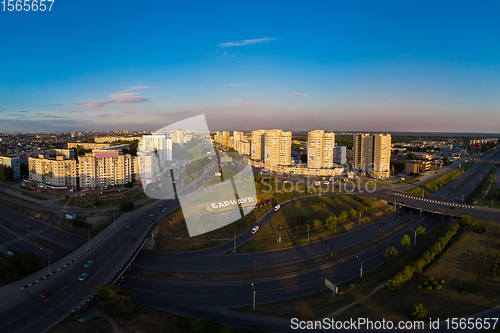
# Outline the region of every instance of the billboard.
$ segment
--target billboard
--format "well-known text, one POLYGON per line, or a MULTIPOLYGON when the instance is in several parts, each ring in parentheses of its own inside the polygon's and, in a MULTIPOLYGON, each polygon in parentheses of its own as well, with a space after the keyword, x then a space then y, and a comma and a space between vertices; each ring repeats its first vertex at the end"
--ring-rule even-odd
POLYGON ((66 212, 66 219, 72 220, 76 219, 76 214, 74 213, 66 212))

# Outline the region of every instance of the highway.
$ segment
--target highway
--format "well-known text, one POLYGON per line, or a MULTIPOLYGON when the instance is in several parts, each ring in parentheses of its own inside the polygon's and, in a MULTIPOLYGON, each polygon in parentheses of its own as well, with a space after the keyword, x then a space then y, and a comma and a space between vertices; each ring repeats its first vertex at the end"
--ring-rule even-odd
POLYGON ((118 227, 113 231, 113 223, 91 240, 91 245, 96 244, 102 237, 102 241, 86 253, 82 255, 88 248, 88 243, 86 242, 67 256, 51 264, 51 273, 57 272, 45 278, 48 274, 47 267, 31 275, 0 288, 0 332, 42 332, 69 315, 71 311, 79 306, 93 295, 96 286, 108 283, 109 280, 130 256, 133 252, 141 238, 146 237, 147 230, 152 226, 148 222, 149 214, 153 213, 157 215, 166 214, 178 206, 174 201, 167 201, 163 207, 167 207, 167 212, 163 213, 156 203, 127 214, 123 215, 123 220, 117 221, 118 227), (43 300, 38 295, 46 289, 52 290, 54 294, 43 300), (86 270, 83 265, 88 260, 94 260, 94 264, 86 270), (89 277, 83 281, 79 281, 78 277, 85 272, 89 273, 89 277), (133 223, 132 228, 128 229, 124 226, 128 223, 133 223), (137 237, 137 242, 130 242, 131 237, 137 237), (36 280, 40 281, 30 286, 26 286, 36 280), (108 233, 107 237, 103 238, 108 233))

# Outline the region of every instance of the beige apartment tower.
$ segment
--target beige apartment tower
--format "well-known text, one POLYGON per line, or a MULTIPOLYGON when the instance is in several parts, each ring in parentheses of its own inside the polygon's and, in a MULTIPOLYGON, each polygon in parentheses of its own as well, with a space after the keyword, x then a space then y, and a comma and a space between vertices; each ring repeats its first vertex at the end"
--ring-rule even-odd
POLYGON ((372 134, 358 133, 353 136, 353 149, 354 169, 376 178, 388 178, 390 174, 391 139, 391 134, 372 134))
POLYGON ((132 172, 133 174, 131 155, 127 154, 127 155, 122 154, 121 151, 101 150, 93 150, 93 152, 79 157, 80 187, 88 189, 99 189, 106 188, 110 186, 115 186, 124 185, 132 180, 132 172))
POLYGON ((265 147, 265 138, 266 130, 255 130, 251 132, 251 159, 257 161, 263 161, 264 159, 265 147))
POLYGON ((333 161, 335 141, 335 133, 326 133, 322 130, 316 130, 308 133, 307 158, 308 156, 307 165, 308 168, 317 169, 328 169, 333 167, 333 161))
POLYGON ((38 157, 29 157, 28 161, 29 173, 29 180, 36 183, 55 187, 65 187, 72 188, 77 186, 77 180, 78 174, 77 167, 77 163, 75 159, 64 159, 64 156, 57 156, 54 158, 45 158, 43 154, 38 157))
POLYGON ((273 168, 279 165, 286 166, 291 164, 291 147, 292 131, 283 132, 282 130, 275 129, 266 131, 265 138, 265 153, 264 160, 267 167, 273 168))

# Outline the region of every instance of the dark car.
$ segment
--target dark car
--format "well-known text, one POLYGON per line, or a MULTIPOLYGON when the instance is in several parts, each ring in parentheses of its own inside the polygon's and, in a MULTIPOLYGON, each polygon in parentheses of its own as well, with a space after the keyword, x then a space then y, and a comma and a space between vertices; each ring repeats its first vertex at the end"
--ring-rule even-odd
POLYGON ((131 228, 132 225, 130 223, 126 225, 127 230, 128 229, 131 228))
POLYGON ((52 291, 49 289, 46 290, 39 294, 41 295, 38 295, 42 298, 46 298, 52 294, 52 291))
POLYGON ((136 241, 136 237, 132 237, 130 240, 130 242, 135 242, 136 241))

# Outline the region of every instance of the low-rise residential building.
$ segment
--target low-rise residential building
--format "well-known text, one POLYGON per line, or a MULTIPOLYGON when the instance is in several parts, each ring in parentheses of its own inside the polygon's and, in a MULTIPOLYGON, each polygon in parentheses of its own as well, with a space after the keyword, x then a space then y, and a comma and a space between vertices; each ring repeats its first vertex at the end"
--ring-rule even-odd
POLYGON ((410 175, 415 175, 423 173, 429 170, 430 170, 431 162, 427 160, 410 160, 405 162, 405 174, 410 175))

